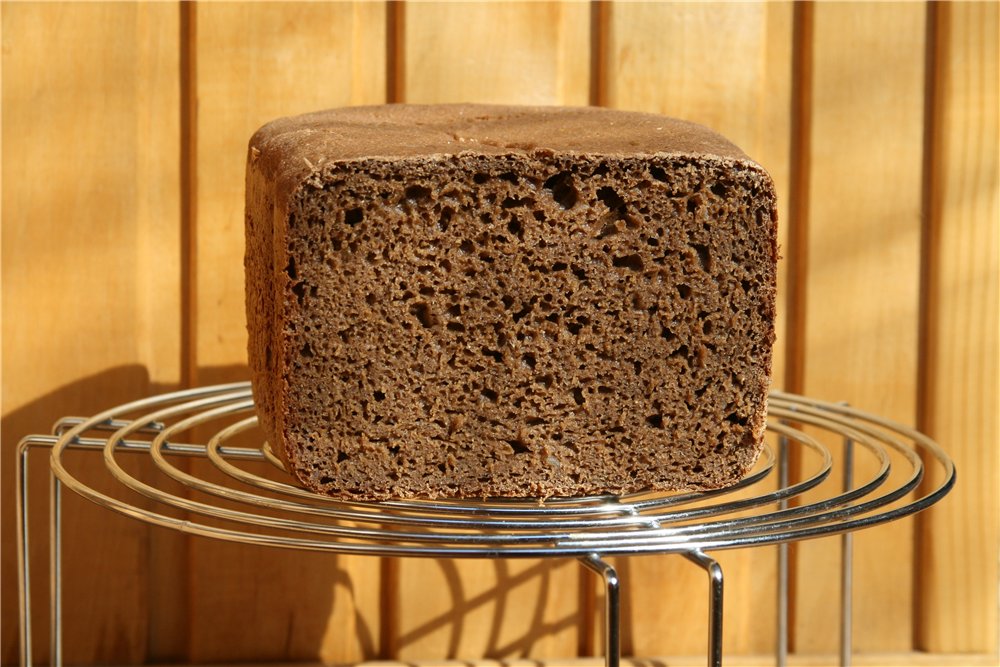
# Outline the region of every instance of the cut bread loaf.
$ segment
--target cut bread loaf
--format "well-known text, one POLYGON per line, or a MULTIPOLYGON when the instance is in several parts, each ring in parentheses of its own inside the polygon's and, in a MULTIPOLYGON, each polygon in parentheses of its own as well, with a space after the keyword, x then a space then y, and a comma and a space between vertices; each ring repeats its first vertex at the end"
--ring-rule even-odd
POLYGON ((777 249, 774 189, 768 174, 724 138, 698 125, 653 115, 586 108, 394 105, 334 110, 277 120, 261 128, 250 141, 247 176, 247 304, 250 362, 260 423, 273 449, 305 487, 334 496, 368 500, 421 497, 543 497, 722 487, 737 482, 752 467, 762 447, 773 338, 777 249))

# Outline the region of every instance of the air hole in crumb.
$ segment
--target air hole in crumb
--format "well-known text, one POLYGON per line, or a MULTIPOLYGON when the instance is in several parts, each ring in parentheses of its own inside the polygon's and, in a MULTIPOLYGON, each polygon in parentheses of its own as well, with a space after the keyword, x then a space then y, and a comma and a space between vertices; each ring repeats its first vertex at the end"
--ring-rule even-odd
POLYGON ((418 185, 411 185, 406 188, 404 192, 406 199, 416 202, 422 200, 429 198, 431 195, 431 190, 426 187, 418 185))
POLYGON ((604 395, 612 394, 613 390, 609 387, 604 385, 597 386, 597 393, 604 395))
POLYGON ((489 180, 489 176, 482 172, 474 174, 473 179, 474 183, 481 185, 485 183, 489 180))
POLYGON ((474 251, 475 247, 474 243, 471 240, 467 239, 462 241, 459 247, 460 250, 465 253, 470 254, 474 251))
POLYGON ((331 477, 327 476, 321 476, 317 482, 321 485, 328 485, 333 483, 335 481, 331 477))
POLYGON ((383 401, 386 397, 385 393, 380 390, 373 391, 373 396, 374 400, 379 402, 383 401))
POLYGON ((290 256, 285 271, 291 280, 297 280, 298 276, 294 256, 290 256))
POLYGON ((646 417, 646 422, 651 426, 655 428, 663 428, 663 417, 659 414, 654 414, 646 417))
POLYGON ((644 264, 642 259, 637 253, 613 258, 612 263, 614 267, 622 268, 626 268, 633 271, 642 271, 644 267, 644 264))
POLYGON ((682 284, 678 284, 677 289, 679 296, 683 299, 688 299, 691 294, 691 289, 688 285, 682 284))
POLYGON ((427 328, 431 328, 437 324, 437 318, 432 312, 429 305, 421 301, 410 306, 409 312, 417 318, 421 325, 427 328))
POLYGON ((641 375, 642 369, 642 362, 637 360, 633 362, 634 374, 637 376, 641 375))
POLYGON ((509 295, 505 295, 500 299, 506 309, 510 309, 514 302, 514 298, 509 295))
POLYGON ((726 420, 730 423, 736 425, 746 426, 748 422, 748 417, 741 416, 734 412, 726 416, 726 420))
POLYGON ((565 172, 561 172, 554 175, 545 181, 543 187, 551 192, 553 199, 564 209, 570 209, 577 203, 578 193, 573 183, 573 177, 571 173, 565 172))
POLYGON ((581 330, 583 325, 577 322, 568 322, 565 327, 574 335, 578 335, 581 330))
POLYGON ((482 347, 481 352, 484 356, 488 356, 493 358, 497 363, 502 363, 503 359, 503 355, 501 352, 487 348, 488 347, 482 347))
POLYGON ((528 445, 521 440, 505 440, 511 448, 514 454, 525 454, 530 452, 528 445))
POLYGON ((522 355, 522 362, 527 368, 534 369, 536 366, 536 358, 534 354, 530 353, 525 353, 527 354, 522 355))
POLYGON ((597 176, 601 176, 605 175, 609 173, 609 168, 607 164, 602 162, 593 170, 593 175, 597 176))
POLYGON ((447 232, 452 218, 454 214, 454 210, 449 207, 444 209, 441 213, 438 224, 439 228, 442 232, 447 232))
POLYGON ((668 178, 667 172, 662 168, 654 165, 650 167, 649 171, 651 176, 655 179, 662 182, 666 182, 668 178))
POLYGON ((542 385, 546 388, 550 388, 554 381, 554 377, 550 374, 546 374, 537 378, 536 382, 542 385))
POLYGON ((617 192, 613 188, 605 186, 597 190, 597 198, 603 203, 615 214, 616 218, 620 219, 624 217, 626 210, 626 206, 625 202, 617 192))
POLYGON ((344 220, 346 225, 354 226, 363 221, 364 214, 362 208, 353 208, 345 211, 345 216, 344 220))
POLYGON ((292 291, 296 296, 299 304, 303 304, 304 302, 306 291, 306 287, 305 283, 297 283, 292 287, 292 291))
POLYGON ((574 388, 572 393, 574 400, 577 405, 583 405, 585 401, 585 397, 581 388, 577 387, 578 388, 574 388))
POLYGON ((511 219, 507 226, 508 231, 512 234, 516 236, 520 239, 523 239, 523 228, 521 222, 516 217, 511 219))
POLYGON ((687 198, 687 203, 686 207, 688 212, 692 214, 696 212, 699 203, 697 199, 693 197, 687 198))
POLYGON ((483 388, 480 392, 483 397, 492 402, 497 403, 499 396, 497 392, 491 389, 487 388, 483 388))
POLYGON ((744 292, 748 294, 751 290, 752 285, 749 280, 743 279, 741 282, 741 286, 744 292))
POLYGON ((684 344, 683 344, 670 354, 670 357, 677 358, 686 358, 690 355, 689 348, 684 344))
POLYGON ((449 322, 446 326, 447 330, 458 332, 466 332, 466 327, 462 323, 458 322, 449 322))
POLYGON ((350 458, 346 453, 342 451, 338 451, 337 454, 337 463, 340 463, 349 459, 350 458))
POLYGON ((715 182, 710 188, 711 192, 721 198, 725 197, 727 193, 727 188, 724 183, 719 182, 715 182))
POLYGON ((555 262, 551 267, 553 272, 563 271, 567 269, 568 265, 563 262, 555 262))
POLYGON ((394 457, 398 456, 400 454, 401 450, 400 446, 396 445, 391 445, 387 447, 387 449, 390 455, 394 457))
POLYGON ((700 264, 705 271, 710 272, 711 270, 711 259, 708 247, 701 244, 692 244, 692 246, 695 250, 698 256, 700 264))
POLYGON ((300 352, 303 357, 311 357, 315 356, 310 344, 307 341, 300 350, 300 352))

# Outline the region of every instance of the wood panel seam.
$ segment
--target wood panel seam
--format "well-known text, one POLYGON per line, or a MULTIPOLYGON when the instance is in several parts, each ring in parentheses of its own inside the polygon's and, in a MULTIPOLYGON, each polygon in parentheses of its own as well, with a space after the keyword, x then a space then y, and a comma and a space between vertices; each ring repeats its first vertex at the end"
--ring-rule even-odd
MULTIPOLYGON (((927 6, 926 31, 925 87, 921 217, 916 405, 916 426, 918 430, 933 437, 935 429, 934 414, 932 410, 938 338, 935 329, 936 318, 940 316, 938 288, 941 211, 940 185, 941 173, 939 164, 943 154, 941 121, 943 109, 942 94, 946 69, 942 65, 942 57, 946 49, 948 9, 946 3, 929 2, 927 6)), ((925 555, 921 547, 930 532, 928 515, 922 513, 915 516, 914 539, 914 564, 913 648, 920 650, 925 648, 922 607, 927 603, 920 581, 924 575, 925 555)), ((922 496, 930 481, 924 479, 917 495, 922 496)))
POLYGON ((197 382, 197 202, 197 66, 196 21, 197 6, 195 2, 181 2, 179 6, 180 16, 180 135, 181 265, 181 385, 186 388, 194 387, 197 382))
POLYGON ((406 98, 405 83, 406 63, 405 59, 406 43, 406 22, 405 18, 406 10, 405 2, 401 0, 388 0, 386 10, 386 103, 404 103, 406 98))
POLYGON ((607 94, 608 86, 608 43, 610 31, 611 9, 610 4, 604 0, 592 0, 590 10, 590 61, 589 104, 593 106, 607 106, 608 102, 607 94))
MULTIPOLYGON (((811 145, 812 85, 813 2, 796 3, 793 10, 790 130, 790 170, 787 247, 785 255, 787 283, 785 344, 785 390, 794 393, 802 393, 805 385, 806 279, 808 268, 808 234, 811 145)), ((788 545, 788 606, 787 611, 788 649, 791 653, 795 649, 797 560, 798 550, 795 543, 788 545)), ((801 476, 801 457, 793 447, 788 456, 789 481, 795 483, 801 476)))

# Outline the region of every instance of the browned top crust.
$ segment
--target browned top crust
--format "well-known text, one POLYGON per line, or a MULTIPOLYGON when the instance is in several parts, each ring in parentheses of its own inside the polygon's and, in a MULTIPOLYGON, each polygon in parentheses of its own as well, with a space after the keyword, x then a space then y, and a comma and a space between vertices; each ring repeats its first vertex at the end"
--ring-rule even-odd
POLYGON ((249 159, 264 161, 258 167, 276 183, 278 192, 288 192, 325 164, 368 158, 392 159, 467 153, 498 154, 568 153, 598 155, 645 155, 672 154, 707 155, 754 164, 739 148, 714 131, 694 123, 653 114, 588 107, 538 107, 465 104, 425 105, 402 104, 340 108, 278 119, 261 127, 250 140, 249 159))

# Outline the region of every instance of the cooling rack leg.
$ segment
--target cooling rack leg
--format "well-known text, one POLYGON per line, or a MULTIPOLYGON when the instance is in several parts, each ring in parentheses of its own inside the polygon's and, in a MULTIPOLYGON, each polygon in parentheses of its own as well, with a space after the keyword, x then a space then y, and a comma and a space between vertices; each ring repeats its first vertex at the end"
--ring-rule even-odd
POLYGON ((29 667, 32 663, 30 592, 30 574, 29 543, 27 530, 28 522, 28 454, 30 447, 30 440, 24 439, 17 445, 18 463, 16 471, 17 496, 16 500, 17 526, 17 550, 20 637, 20 665, 29 667))
POLYGON ((602 560, 598 554, 590 554, 579 559, 582 564, 603 577, 606 589, 605 593, 605 667, 619 667, 620 659, 620 612, 619 581, 617 573, 613 566, 602 560))
POLYGON ((53 472, 51 478, 50 523, 50 590, 51 666, 56 667, 62 667, 63 663, 62 648, 62 630, 61 545, 61 524, 62 520, 61 503, 61 483, 53 472))
MULTIPOLYGON (((786 667, 788 656, 789 617, 788 613, 789 601, 789 546, 787 542, 778 543, 777 605, 776 667, 786 667)), ((787 488, 789 481, 789 468, 788 439, 783 434, 779 439, 779 453, 778 480, 779 488, 787 488)), ((778 509, 783 510, 787 508, 787 499, 783 499, 778 502, 778 509)))
POLYGON ((709 576, 709 624, 708 663, 709 667, 722 667, 722 632, 723 610, 723 576, 722 569, 718 562, 701 551, 695 550, 683 554, 690 560, 705 569, 709 576))
MULTIPOLYGON (((840 660, 841 667, 849 667, 851 663, 853 588, 852 584, 853 572, 853 532, 844 532, 841 537, 841 615, 840 660)), ((844 466, 843 489, 846 493, 853 488, 853 441, 849 438, 844 439, 844 466)))

